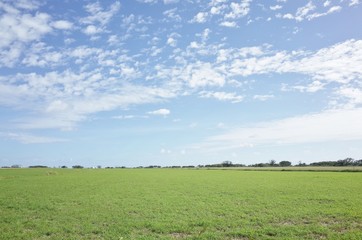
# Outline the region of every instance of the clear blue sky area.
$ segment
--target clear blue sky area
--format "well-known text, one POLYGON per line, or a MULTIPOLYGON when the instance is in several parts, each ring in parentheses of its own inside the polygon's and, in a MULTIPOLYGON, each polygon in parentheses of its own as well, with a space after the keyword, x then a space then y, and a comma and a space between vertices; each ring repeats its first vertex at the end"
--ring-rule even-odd
POLYGON ((228 161, 245 164, 287 160, 293 163, 343 159, 347 157, 362 159, 362 4, 360 0, 293 1, 289 0, 260 1, 256 0, 229 1, 225 0, 164 0, 88 1, 0 0, 0 165, 37 165, 57 166, 66 165, 101 166, 194 165, 228 161))

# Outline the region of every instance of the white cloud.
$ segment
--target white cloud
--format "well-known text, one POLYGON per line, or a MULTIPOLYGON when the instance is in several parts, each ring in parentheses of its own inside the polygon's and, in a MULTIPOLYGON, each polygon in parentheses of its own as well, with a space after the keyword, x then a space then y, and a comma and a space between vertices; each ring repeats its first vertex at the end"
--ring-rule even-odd
POLYGON ((254 94, 253 99, 261 101, 266 101, 275 97, 274 95, 255 95, 254 94))
POLYGON ((18 43, 13 43, 10 47, 1 51, 0 52, 0 66, 13 67, 20 57, 24 51, 25 46, 23 44, 16 42, 18 43))
POLYGON ((158 2, 158 0, 136 0, 139 2, 145 3, 154 4, 158 2))
POLYGON ((361 87, 343 86, 334 93, 339 97, 337 98, 347 99, 347 101, 345 105, 343 105, 343 107, 354 108, 358 107, 362 105, 362 82, 360 86, 361 87))
POLYGON ((177 44, 177 40, 173 39, 175 38, 169 37, 167 40, 167 44, 173 47, 176 47, 177 44))
POLYGON ((64 20, 58 20, 60 21, 56 21, 52 23, 52 26, 55 28, 63 30, 69 30, 73 28, 73 24, 71 22, 64 20))
POLYGON ((155 115, 167 116, 168 115, 171 113, 169 109, 163 109, 165 108, 161 109, 160 109, 153 111, 148 112, 148 114, 155 115))
POLYGON ((204 23, 206 22, 208 17, 208 13, 206 12, 201 12, 197 13, 191 21, 192 22, 200 23, 204 23))
POLYGON ((250 127, 243 127, 230 130, 223 134, 214 136, 209 138, 198 146, 202 148, 220 148, 218 149, 238 148, 247 146, 270 145, 277 145, 320 142, 358 140, 362 140, 362 128, 360 122, 362 118, 362 108, 356 109, 341 109, 325 111, 320 113, 310 114, 278 120, 270 122, 262 122, 250 127))
POLYGON ((238 103, 242 101, 244 97, 236 94, 237 93, 217 92, 205 91, 201 91, 199 94, 201 98, 214 98, 221 101, 229 101, 233 103, 238 103))
POLYGON ((350 0, 349 6, 352 6, 360 4, 360 0, 350 0))
POLYGON ((214 15, 222 14, 222 11, 227 7, 224 5, 220 5, 222 6, 215 6, 211 7, 210 12, 213 16, 214 15))
POLYGON ((270 9, 273 11, 279 10, 283 8, 281 5, 273 5, 275 6, 270 6, 270 9))
POLYGON ((163 0, 164 4, 171 4, 179 2, 179 0, 163 0))
POLYGON ((99 23, 102 25, 107 25, 110 20, 119 10, 121 6, 120 2, 116 1, 110 6, 108 11, 103 11, 105 10, 101 7, 100 2, 91 3, 86 5, 85 8, 86 10, 90 15, 86 17, 81 19, 81 23, 89 25, 93 25, 97 23, 99 23))
POLYGON ((145 119, 149 118, 149 116, 141 115, 118 115, 120 116, 115 116, 111 118, 113 119, 122 120, 137 119, 137 118, 140 119, 145 119))
POLYGON ((308 4, 303 7, 297 9, 296 15, 295 18, 297 21, 302 21, 304 18, 306 16, 312 11, 316 8, 311 1, 309 2, 308 3, 308 4))
POLYGON ((181 36, 177 33, 172 33, 168 36, 167 43, 167 44, 171 46, 172 47, 176 47, 177 43, 177 38, 178 38, 181 36))
MULTIPOLYGON (((312 20, 316 18, 322 17, 333 13, 341 11, 342 7, 340 6, 333 6, 329 8, 327 12, 315 12, 316 8, 317 9, 315 5, 310 0, 305 6, 298 8, 295 14, 294 15, 290 13, 284 14, 285 15, 278 14, 277 17, 287 19, 293 19, 299 22, 303 21, 304 20, 312 20)), ((328 7, 331 3, 330 1, 327 1, 323 3, 324 7, 328 7)))
POLYGON ((18 0, 14 2, 15 6, 18 8, 26 10, 34 10, 38 9, 41 5, 42 3, 40 1, 34 0, 18 0))
POLYGON ((276 52, 271 55, 267 54, 267 51, 258 57, 250 57, 242 59, 238 58, 235 58, 230 65, 229 73, 244 76, 249 76, 254 74, 277 73, 297 73, 309 75, 315 80, 326 82, 333 82, 346 83, 354 79, 362 78, 362 70, 360 67, 362 63, 362 40, 354 40, 352 39, 320 50, 316 52, 276 52))
POLYGON ((5 9, 5 13, 0 16, 0 48, 6 48, 11 46, 17 42, 26 43, 37 40, 41 39, 45 34, 49 33, 53 30, 49 25, 51 17, 48 14, 39 12, 33 15, 29 14, 22 14, 17 10, 12 8, 10 9, 2 7, 4 11, 5 9))
POLYGON ((233 2, 230 4, 231 12, 230 12, 224 16, 227 19, 237 19, 241 17, 245 16, 249 13, 250 9, 250 4, 251 0, 243 0, 239 3, 233 2))
POLYGON ((312 20, 312 19, 328 15, 332 13, 338 12, 341 11, 342 7, 338 6, 334 6, 330 8, 327 12, 321 13, 317 13, 311 14, 306 17, 308 20, 312 20))
POLYGON ((50 66, 54 66, 63 64, 64 63, 60 61, 64 58, 64 56, 63 52, 60 52, 52 50, 52 47, 46 46, 45 43, 39 42, 41 43, 32 44, 25 53, 25 56, 23 57, 22 64, 24 64, 27 66, 34 66, 41 67, 50 66))
POLYGON ((83 31, 84 33, 88 35, 92 35, 102 32, 102 29, 97 27, 94 25, 88 25, 83 31))
POLYGON ((220 27, 221 26, 233 28, 237 27, 237 26, 236 22, 232 21, 224 21, 220 23, 220 27))
POLYGON ((176 96, 174 90, 166 87, 151 87, 128 84, 121 84, 113 78, 108 76, 104 76, 97 71, 76 73, 68 70, 60 73, 56 72, 51 72, 41 75, 33 73, 29 74, 19 74, 13 77, 1 78, 0 85, 0 105, 31 111, 35 113, 34 117, 22 118, 16 121, 15 125, 20 128, 31 129, 39 129, 56 128, 64 130, 72 130, 78 123, 87 119, 88 115, 104 111, 110 111, 116 109, 125 108, 131 105, 135 105, 147 103, 155 103, 176 96), (20 80, 23 84, 18 84, 20 80))
POLYGON ((214 69, 210 63, 205 63, 199 62, 194 64, 194 68, 192 69, 191 78, 189 82, 190 87, 194 88, 206 86, 223 86, 225 82, 225 76, 222 75, 218 70, 214 69))
POLYGON ((177 8, 172 8, 174 9, 170 9, 163 12, 163 14, 169 18, 169 19, 173 21, 179 22, 183 19, 181 17, 177 12, 177 8))
POLYGON ((18 133, 10 132, 6 133, 0 132, 0 136, 25 144, 35 144, 54 143, 64 142, 68 141, 68 140, 60 138, 48 137, 40 136, 32 135, 34 134, 18 133))

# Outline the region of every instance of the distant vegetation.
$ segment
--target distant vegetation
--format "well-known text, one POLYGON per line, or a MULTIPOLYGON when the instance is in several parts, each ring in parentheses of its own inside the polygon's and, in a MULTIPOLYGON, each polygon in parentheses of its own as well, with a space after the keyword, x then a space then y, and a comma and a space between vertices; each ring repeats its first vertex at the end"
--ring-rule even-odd
MULTIPOLYGON (((259 163, 248 165, 237 163, 233 163, 230 161, 225 161, 221 163, 201 165, 193 166, 195 165, 188 165, 180 166, 182 165, 162 166, 156 165, 142 166, 134 167, 137 168, 146 168, 150 169, 155 168, 216 168, 239 167, 286 167, 293 166, 292 162, 288 161, 280 161, 278 164, 275 160, 271 160, 266 163, 259 163)), ((358 160, 354 160, 353 158, 345 158, 345 159, 334 161, 325 161, 315 162, 308 164, 300 162, 294 166, 303 167, 305 166, 334 167, 362 166, 362 159, 358 160)), ((21 168, 21 165, 16 164, 9 166, 3 166, 0 168, 21 168)), ((40 165, 33 165, 28 168, 48 168, 48 166, 40 165)), ((81 165, 75 165, 71 167, 74 169, 81 169, 85 167, 81 165)), ((119 167, 115 167, 107 166, 106 169, 121 168, 128 168, 124 166, 119 167)), ((91 168, 96 168, 100 169, 103 167, 99 165, 91 168)), ((64 165, 57 168, 69 168, 64 165)))

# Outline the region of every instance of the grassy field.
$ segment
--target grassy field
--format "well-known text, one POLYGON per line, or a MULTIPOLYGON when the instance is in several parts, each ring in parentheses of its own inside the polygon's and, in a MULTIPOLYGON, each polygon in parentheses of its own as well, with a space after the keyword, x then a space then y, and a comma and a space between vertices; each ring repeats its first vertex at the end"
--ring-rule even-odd
POLYGON ((0 239, 362 239, 362 173, 348 172, 300 172, 278 171, 244 171, 165 169, 86 169, 79 170, 70 169, 1 169, 0 174, 0 239))

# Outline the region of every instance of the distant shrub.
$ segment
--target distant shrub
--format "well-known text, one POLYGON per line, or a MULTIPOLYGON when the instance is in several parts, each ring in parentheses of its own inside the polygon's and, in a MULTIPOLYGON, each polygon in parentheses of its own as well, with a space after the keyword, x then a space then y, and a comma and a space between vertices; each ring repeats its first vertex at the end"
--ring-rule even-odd
POLYGON ((80 169, 85 168, 83 166, 79 165, 75 165, 71 167, 75 169, 80 169))
POLYGON ((289 161, 281 161, 280 163, 279 161, 279 166, 283 167, 287 167, 292 165, 293 164, 289 161))
POLYGON ((40 165, 32 165, 34 166, 29 166, 29 168, 48 168, 48 166, 40 165))

